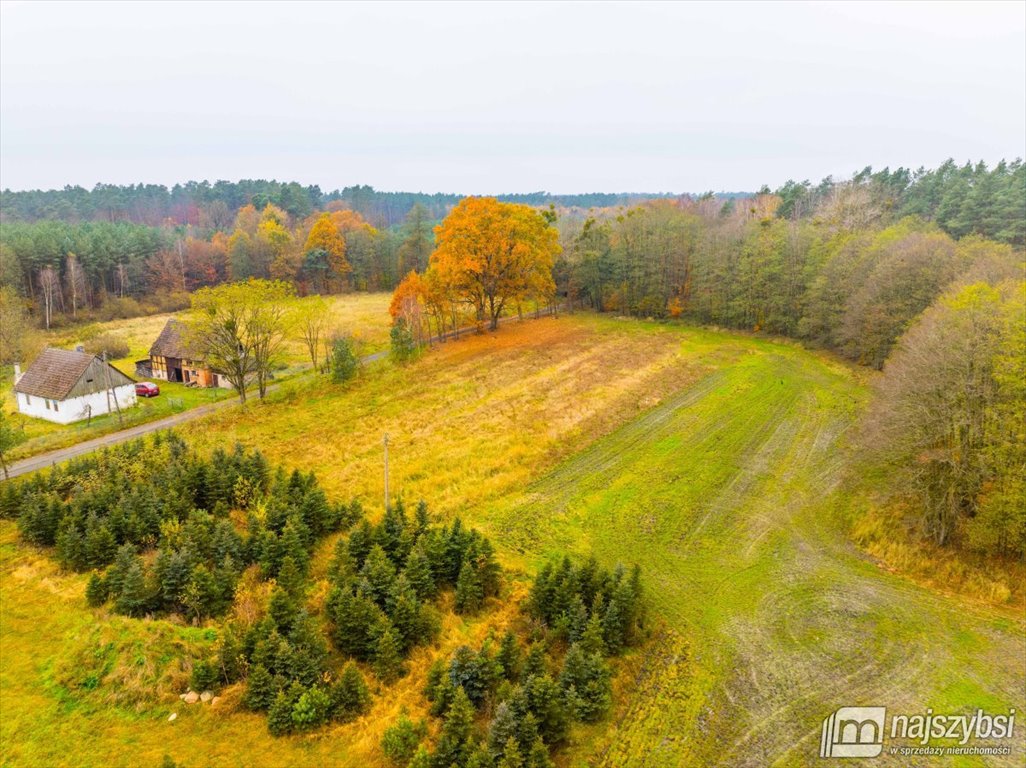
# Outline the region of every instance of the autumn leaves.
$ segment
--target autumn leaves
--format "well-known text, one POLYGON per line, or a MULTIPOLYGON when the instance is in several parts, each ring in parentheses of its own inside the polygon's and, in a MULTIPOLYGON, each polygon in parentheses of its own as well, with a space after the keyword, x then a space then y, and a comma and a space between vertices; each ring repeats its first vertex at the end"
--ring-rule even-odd
POLYGON ((561 250, 556 231, 544 215, 526 205, 503 203, 489 197, 470 197, 461 201, 435 230, 436 246, 424 274, 411 271, 396 288, 390 310, 395 321, 408 323, 420 339, 431 335, 431 321, 438 335, 457 330, 463 311, 471 310, 479 326, 486 324, 493 330, 504 311, 528 301, 543 303, 549 301, 555 292, 552 270, 554 260, 561 250))

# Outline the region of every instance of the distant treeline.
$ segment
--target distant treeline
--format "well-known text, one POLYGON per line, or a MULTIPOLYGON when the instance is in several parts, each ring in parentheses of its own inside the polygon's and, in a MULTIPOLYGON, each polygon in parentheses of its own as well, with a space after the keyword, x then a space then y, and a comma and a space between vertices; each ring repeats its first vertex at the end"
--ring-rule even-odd
MULTIPOLYGON (((296 219, 302 219, 334 202, 356 212, 378 228, 387 228, 399 225, 418 202, 436 219, 442 218, 465 195, 444 193, 381 192, 368 185, 351 186, 325 193, 317 186, 304 186, 297 183, 260 180, 243 180, 238 182, 188 182, 170 187, 149 184, 125 185, 98 184, 91 190, 78 186, 68 186, 60 190, 3 191, 0 195, 0 211, 4 222, 54 220, 72 223, 93 222, 127 222, 152 226, 167 225, 192 227, 206 234, 228 228, 240 208, 251 204, 261 211, 269 202, 296 219)), ((589 208, 633 205, 645 199, 676 196, 669 193, 596 193, 561 195, 534 193, 498 195, 500 200, 538 206, 589 208)), ((742 196, 746 193, 722 193, 723 198, 742 196)))

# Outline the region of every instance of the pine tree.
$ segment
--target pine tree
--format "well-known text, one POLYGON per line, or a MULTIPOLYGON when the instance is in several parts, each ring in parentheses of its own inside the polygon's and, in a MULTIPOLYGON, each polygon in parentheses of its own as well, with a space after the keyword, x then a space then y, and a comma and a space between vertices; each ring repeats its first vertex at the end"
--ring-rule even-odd
POLYGON ((366 584, 360 588, 381 608, 385 609, 387 605, 389 596, 393 589, 396 579, 396 570, 383 548, 379 545, 374 545, 368 554, 361 570, 361 585, 366 584))
POLYGON ((602 717, 610 708, 612 701, 611 674, 604 660, 597 654, 586 654, 578 644, 573 644, 566 655, 559 680, 559 684, 569 708, 577 718, 584 722, 594 722, 602 717))
POLYGON ((395 723, 386 730, 382 738, 382 750, 395 766, 406 766, 412 758, 426 733, 426 725, 423 721, 415 722, 410 719, 404 707, 395 723))
POLYGON ((273 704, 278 693, 274 678, 262 664, 256 664, 251 668, 247 681, 247 686, 243 701, 244 705, 251 710, 258 711, 266 710, 273 704))
POLYGON ((135 559, 120 579, 120 589, 115 602, 115 610, 121 614, 131 616, 139 616, 146 612, 148 605, 148 597, 142 563, 135 559))
POLYGON ((291 630, 299 612, 299 607, 291 595, 282 586, 276 586, 272 591, 268 606, 268 613, 275 625, 283 635, 288 634, 291 630))
POLYGON ((292 720, 294 727, 298 730, 308 730, 316 727, 327 721, 331 703, 328 695, 320 687, 312 687, 305 691, 298 699, 293 706, 292 713, 292 720))
POLYGON ((525 768, 553 768, 554 764, 549 755, 549 751, 542 739, 540 737, 535 739, 528 754, 525 764, 525 768))
POLYGON ((513 682, 519 679, 523 660, 523 655, 516 637, 512 631, 507 631, 502 638, 496 660, 502 670, 502 674, 506 680, 513 682))
POLYGON ((483 599, 483 589, 476 568, 473 563, 468 560, 463 565, 459 572, 456 586, 455 601, 455 611, 459 614, 474 614, 480 609, 483 599))
POLYGON ((86 565, 93 568, 103 568, 114 560, 117 550, 117 543, 114 535, 108 526, 99 522, 95 518, 91 518, 87 525, 84 544, 86 565))
POLYGON ((58 528, 55 538, 55 552, 56 558, 62 567, 68 570, 79 571, 86 567, 87 562, 84 538, 74 518, 69 515, 62 520, 58 528))
POLYGON ((415 545, 408 556, 403 573, 421 600, 429 600, 435 596, 437 589, 430 562, 422 538, 415 545))
POLYGON ((290 733, 294 727, 292 714, 294 706, 305 691, 299 684, 293 683, 287 691, 279 691, 268 711, 268 728, 270 733, 275 736, 281 736, 290 733))
POLYGON ((219 676, 216 662, 205 659, 195 661, 190 680, 190 684, 193 690, 202 691, 207 691, 216 688, 219 676))
POLYGON ((386 619, 379 629, 375 652, 373 665, 375 673, 383 682, 390 683, 401 677, 404 672, 399 640, 390 622, 386 619))
POLYGON ((342 722, 347 722, 356 718, 365 713, 369 708, 370 696, 364 679, 354 663, 349 662, 343 669, 338 681, 333 685, 330 692, 331 700, 331 713, 332 717, 342 722))
POLYGON ((559 686, 548 675, 536 676, 528 679, 524 689, 530 711, 538 719, 538 728, 543 741, 550 745, 558 745, 565 740, 569 732, 570 720, 559 686))
POLYGON ((462 688, 457 688, 453 701, 446 715, 435 754, 435 763, 442 766, 463 765, 469 756, 473 746, 471 740, 473 732, 474 714, 473 706, 462 688))
POLYGON ((511 736, 506 742, 503 748, 501 758, 495 768, 524 768, 525 761, 518 744, 515 738, 511 736))
POLYGON ((86 589, 86 595, 87 603, 92 607, 98 607, 104 604, 108 598, 108 586, 106 581, 95 571, 90 577, 86 589))

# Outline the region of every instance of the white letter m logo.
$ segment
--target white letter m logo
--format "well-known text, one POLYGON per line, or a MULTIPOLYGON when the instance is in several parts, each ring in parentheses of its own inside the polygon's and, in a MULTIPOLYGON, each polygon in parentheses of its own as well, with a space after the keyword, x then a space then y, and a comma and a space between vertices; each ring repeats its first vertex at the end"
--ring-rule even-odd
POLYGON ((875 757, 881 753, 884 731, 885 707, 842 707, 823 721, 821 740, 820 757, 875 757))

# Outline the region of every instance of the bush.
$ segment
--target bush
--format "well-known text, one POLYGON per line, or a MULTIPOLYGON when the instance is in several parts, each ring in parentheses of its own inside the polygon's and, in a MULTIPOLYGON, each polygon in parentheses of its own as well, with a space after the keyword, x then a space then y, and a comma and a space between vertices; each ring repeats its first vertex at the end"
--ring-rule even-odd
POLYGON ((359 364, 353 349, 352 341, 347 337, 338 337, 333 340, 328 358, 328 367, 334 380, 340 383, 348 382, 356 376, 359 364))
POLYGON ((194 664, 191 676, 190 683, 193 690, 200 691, 207 691, 216 687, 218 683, 218 671, 215 663, 209 660, 199 660, 194 664))
POLYGON ((415 723, 408 716, 404 710, 397 721, 385 731, 382 741, 382 748, 387 757, 395 764, 399 766, 406 766, 412 758, 426 733, 426 725, 422 719, 415 723))
POLYGON ((319 688, 315 687, 303 693, 293 707, 292 712, 292 722, 297 729, 311 729, 323 724, 327 720, 331 702, 327 694, 319 688))
POLYGON ((398 318, 393 325, 390 333, 391 343, 391 355, 397 362, 406 362, 416 357, 417 347, 412 330, 407 322, 402 318, 398 318))
POLYGON ((87 341, 84 346, 87 352, 99 356, 106 354, 108 360, 118 359, 126 357, 130 354, 130 349, 126 341, 121 337, 111 333, 102 333, 87 341))

